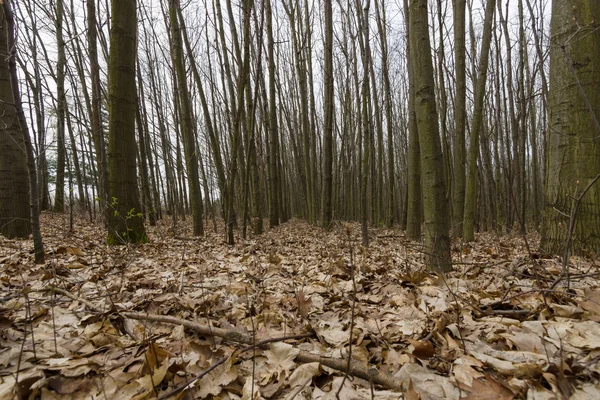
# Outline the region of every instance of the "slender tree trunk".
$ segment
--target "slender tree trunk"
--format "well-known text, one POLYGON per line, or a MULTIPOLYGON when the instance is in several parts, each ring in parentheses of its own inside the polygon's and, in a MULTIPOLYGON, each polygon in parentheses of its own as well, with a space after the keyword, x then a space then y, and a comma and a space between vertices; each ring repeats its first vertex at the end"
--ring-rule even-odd
POLYGON ((333 140, 334 98, 333 53, 333 31, 332 0, 325 0, 323 4, 324 8, 325 31, 324 36, 325 63, 324 70, 324 128, 323 126, 324 140, 323 173, 322 200, 322 226, 327 229, 329 228, 332 220, 332 187, 333 181, 332 177, 333 167, 333 140))
POLYGON ((427 0, 414 0, 410 6, 410 35, 411 49, 420 49, 411 53, 415 85, 415 107, 419 136, 423 182, 423 195, 425 230, 425 248, 428 256, 426 261, 428 269, 440 272, 446 272, 452 269, 452 261, 450 255, 449 220, 444 179, 444 165, 440 139, 434 89, 434 80, 428 24, 427 0))
MULTIPOLYGON (((421 164, 420 147, 415 103, 416 99, 414 66, 412 62, 413 54, 413 45, 411 40, 407 40, 407 51, 409 86, 409 97, 408 101, 409 125, 408 164, 407 213, 406 234, 407 238, 417 241, 421 239, 421 225, 423 212, 421 178, 421 164)), ((406 20, 407 38, 411 37, 412 26, 408 0, 404 0, 404 7, 406 20)))
POLYGON ((237 170, 238 159, 237 154, 239 150, 242 125, 244 113, 244 93, 248 84, 249 77, 250 39, 250 23, 251 11, 253 7, 253 0, 245 0, 243 11, 243 37, 244 43, 243 62, 239 74, 237 85, 237 106, 235 118, 233 122, 232 159, 231 175, 229 185, 229 199, 227 217, 227 237, 229 246, 234 244, 234 236, 233 231, 235 222, 234 207, 233 203, 235 186, 235 178, 237 170))
POLYGON ((278 157, 279 159, 278 148, 279 136, 277 122, 277 99, 275 90, 276 68, 274 53, 273 25, 272 18, 271 0, 265 0, 266 23, 267 31, 268 64, 269 76, 269 100, 268 121, 269 133, 269 146, 268 150, 269 154, 269 183, 268 187, 270 208, 269 219, 269 225, 271 229, 279 224, 279 204, 280 182, 278 174, 278 157))
POLYGON ((465 131, 466 123, 466 55, 465 34, 466 30, 465 21, 465 14, 466 0, 454 0, 454 11, 453 15, 454 25, 454 37, 456 88, 454 115, 456 129, 455 136, 453 194, 453 211, 452 209, 453 221, 452 232, 457 236, 461 236, 463 229, 463 222, 465 191, 466 161, 465 131))
POLYGON ((56 0, 56 32, 58 57, 56 78, 57 92, 57 124, 56 133, 57 159, 56 172, 55 195, 55 211, 60 213, 64 212, 64 192, 65 170, 65 109, 66 105, 65 84, 65 68, 66 64, 65 47, 63 36, 63 24, 64 8, 62 0, 56 0))
POLYGON ((108 211, 107 207, 108 199, 108 174, 105 141, 101 118, 101 93, 100 72, 97 51, 97 29, 95 0, 87 0, 87 21, 88 47, 90 63, 90 74, 92 93, 92 108, 91 123, 92 135, 95 147, 98 178, 98 196, 101 213, 108 221, 108 211))
POLYGON ((492 25, 495 6, 495 0, 487 0, 486 4, 484 25, 479 72, 476 83, 475 94, 475 105, 469 149, 469 159, 467 184, 465 198, 463 233, 463 237, 465 241, 470 242, 474 240, 474 227, 477 195, 476 190, 478 168, 477 167, 477 157, 479 153, 479 143, 480 131, 482 130, 484 107, 484 100, 485 90, 489 60, 489 52, 492 34, 492 25))
POLYGON ((169 11, 175 72, 177 77, 179 93, 180 105, 181 133, 182 133, 186 169, 188 181, 193 225, 193 236, 199 236, 204 234, 203 219, 203 208, 201 191, 198 168, 198 155, 196 151, 196 139, 194 134, 192 112, 189 92, 187 86, 186 72, 183 54, 182 37, 176 10, 179 6, 179 0, 171 0, 169 4, 169 11))
POLYGON ((387 208, 386 223, 389 228, 396 222, 395 203, 395 176, 393 134, 393 124, 392 101, 389 68, 389 62, 387 36, 387 27, 385 5, 385 0, 382 0, 381 13, 379 9, 379 0, 375 0, 376 17, 381 45, 381 70, 383 82, 384 100, 387 135, 387 208))
POLYGON ((363 147, 361 163, 362 165, 361 180, 362 180, 360 197, 361 211, 361 228, 362 244, 365 248, 369 246, 368 224, 368 193, 369 173, 371 145, 370 137, 372 137, 371 128, 371 116, 369 111, 370 91, 369 73, 370 65, 370 46, 368 18, 369 12, 370 0, 366 0, 362 14, 363 21, 359 25, 359 32, 362 36, 363 43, 362 47, 363 71, 361 96, 362 102, 362 125, 363 147))

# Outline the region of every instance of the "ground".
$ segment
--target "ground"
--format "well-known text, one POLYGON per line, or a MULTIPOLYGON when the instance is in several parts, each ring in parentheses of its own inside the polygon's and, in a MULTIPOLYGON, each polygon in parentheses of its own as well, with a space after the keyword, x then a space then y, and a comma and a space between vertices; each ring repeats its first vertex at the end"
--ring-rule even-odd
POLYGON ((297 219, 231 247, 226 244, 223 226, 201 238, 190 238, 191 226, 184 222, 174 229, 168 220, 148 229, 149 244, 107 247, 103 225, 76 220, 74 232, 69 233, 66 217, 47 214, 41 218, 48 262, 35 266, 31 240, 17 241, 0 237, 0 398, 89 399, 213 398, 218 399, 334 399, 384 399, 421 399, 600 398, 600 290, 598 284, 600 261, 571 257, 567 281, 562 260, 538 253, 536 236, 480 234, 474 244, 453 243, 454 271, 444 277, 425 272, 421 244, 408 241, 399 229, 372 229, 370 249, 360 247, 360 227, 355 224, 337 224, 328 232, 297 219))

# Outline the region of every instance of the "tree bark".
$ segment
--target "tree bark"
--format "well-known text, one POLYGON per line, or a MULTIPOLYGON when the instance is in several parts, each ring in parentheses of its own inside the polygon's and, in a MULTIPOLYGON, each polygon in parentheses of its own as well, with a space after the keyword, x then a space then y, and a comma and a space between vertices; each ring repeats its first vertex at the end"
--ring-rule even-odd
POLYGON ((15 25, 10 0, 5 0, 2 4, 6 24, 8 57, 8 62, 10 74, 10 81, 12 92, 13 102, 21 131, 27 157, 27 166, 29 177, 30 198, 29 198, 31 221, 31 230, 33 235, 34 249, 34 260, 36 264, 44 264, 45 256, 40 228, 39 215, 39 195, 34 153, 28 126, 23 109, 22 104, 16 65, 15 25))
POLYGON ((585 255, 597 254, 600 244, 600 182, 591 186, 579 204, 577 214, 573 212, 576 206, 575 200, 600 172, 600 126, 597 119, 600 114, 600 3, 594 0, 576 0, 568 2, 554 0, 552 6, 550 62, 548 161, 545 210, 543 216, 541 248, 550 253, 568 256, 569 252, 585 255), (572 239, 572 249, 566 248, 569 227, 572 219, 575 220, 572 239))
POLYGON ((451 271, 452 265, 450 253, 449 219, 444 178, 444 168, 434 90, 434 80, 428 24, 427 0, 414 0, 410 6, 410 35, 411 49, 420 49, 411 53, 415 85, 415 109, 420 142, 421 161, 423 181, 423 196, 425 231, 425 243, 427 268, 432 271, 443 272, 451 271))
POLYGON ((487 0, 486 4, 484 25, 479 72, 476 83, 475 94, 475 106, 469 147, 468 174, 466 185, 465 203, 464 210, 463 237, 465 241, 470 242, 474 240, 474 229, 476 205, 477 196, 476 189, 478 175, 477 160, 479 152, 479 139, 483 124, 484 102, 485 89, 489 62, 489 52, 492 34, 492 25, 495 6, 495 0, 487 0))
POLYGON ((29 177, 27 167, 27 158, 23 136, 17 115, 11 82, 9 62, 10 51, 8 45, 8 25, 5 20, 5 11, 0 7, 1 16, 0 37, 0 233, 7 238, 25 238, 32 232, 31 215, 29 204, 29 177))
MULTIPOLYGON (((421 162, 419 136, 418 132, 417 119, 415 111, 415 80, 414 67, 412 62, 413 54, 413 46, 411 40, 407 39, 406 49, 407 53, 408 85, 408 128, 409 132, 408 145, 408 164, 407 211, 406 234, 407 238, 417 241, 421 240, 421 225, 423 213, 421 177, 421 162)), ((406 19, 407 38, 411 38, 411 16, 409 10, 408 0, 404 0, 404 8, 406 19)))
POLYGON ((193 226, 193 236, 200 236, 204 234, 203 217, 203 208, 199 174, 198 167, 198 155, 196 151, 196 138, 194 133, 192 111, 186 76, 186 70, 184 60, 181 32, 176 9, 179 7, 179 0, 170 0, 169 5, 169 13, 175 74, 177 79, 179 95, 181 131, 183 142, 183 147, 185 159, 185 166, 187 174, 193 226))
POLYGON ((136 0, 112 0, 112 27, 110 37, 109 94, 109 180, 110 208, 107 244, 142 243, 148 240, 144 228, 142 210, 138 193, 137 178, 135 128, 135 114, 137 98, 135 73, 137 20, 136 9, 136 0))
POLYGON ((455 123, 454 170, 453 189, 453 207, 452 212, 453 218, 452 231, 455 236, 462 236, 465 192, 466 162, 466 147, 465 143, 466 119, 466 52, 465 37, 466 33, 465 16, 466 0, 454 0, 454 11, 453 15, 454 25, 454 39, 455 61, 456 89, 454 115, 455 123))
POLYGON ((332 220, 332 187, 333 181, 332 177, 333 167, 333 131, 334 105, 333 101, 334 91, 333 60, 333 27, 332 4, 332 0, 324 0, 324 18, 325 22, 324 43, 325 56, 324 75, 324 126, 323 128, 324 140, 323 173, 322 200, 322 225, 325 229, 329 228, 332 220))

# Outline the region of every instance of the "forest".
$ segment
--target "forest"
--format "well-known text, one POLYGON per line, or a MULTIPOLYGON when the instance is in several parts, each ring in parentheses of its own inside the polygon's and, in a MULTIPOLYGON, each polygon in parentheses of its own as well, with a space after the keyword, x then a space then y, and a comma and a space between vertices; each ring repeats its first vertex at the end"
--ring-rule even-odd
POLYGON ((600 4, 597 0, 77 0, 0 0, 0 400, 19 399, 590 399, 600 398, 600 4))

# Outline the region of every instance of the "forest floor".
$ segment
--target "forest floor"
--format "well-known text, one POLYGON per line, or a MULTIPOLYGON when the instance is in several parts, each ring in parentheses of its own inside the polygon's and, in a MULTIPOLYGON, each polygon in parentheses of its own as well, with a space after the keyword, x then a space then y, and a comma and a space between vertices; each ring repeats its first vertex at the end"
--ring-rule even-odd
POLYGON ((261 399, 512 399, 600 398, 600 260, 570 259, 568 290, 561 259, 541 257, 536 236, 528 236, 528 246, 520 235, 479 234, 474 244, 453 243, 454 271, 444 277, 425 272, 421 244, 406 240, 402 231, 395 229, 372 229, 370 249, 360 247, 360 227, 356 224, 338 224, 328 232, 296 219, 232 247, 225 244, 223 230, 198 238, 189 238, 190 226, 180 223, 176 238, 167 220, 147 229, 151 243, 143 245, 107 247, 104 227, 78 220, 75 231, 69 234, 66 217, 44 214, 41 220, 48 261, 43 265, 33 265, 32 242, 0 239, 0 400, 16 398, 68 399, 261 399))

